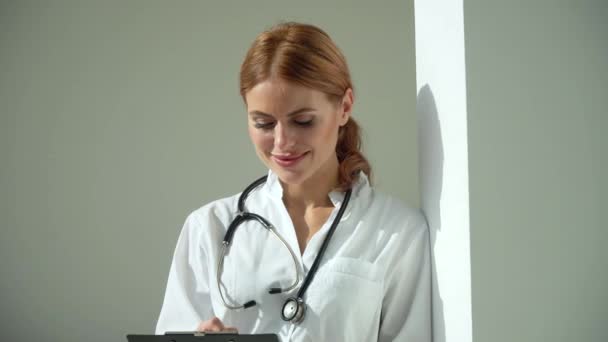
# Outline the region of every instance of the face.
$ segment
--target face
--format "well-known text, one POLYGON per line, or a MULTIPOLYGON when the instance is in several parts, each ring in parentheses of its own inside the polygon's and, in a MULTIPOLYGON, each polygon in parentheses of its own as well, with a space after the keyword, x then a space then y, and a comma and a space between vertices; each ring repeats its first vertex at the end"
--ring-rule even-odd
POLYGON ((352 106, 352 90, 348 89, 340 104, 331 102, 324 93, 296 84, 274 79, 259 83, 246 94, 248 117, 248 131, 260 160, 286 184, 300 184, 314 177, 334 172, 338 165, 335 149, 337 143, 339 127, 345 125, 348 120, 352 106))

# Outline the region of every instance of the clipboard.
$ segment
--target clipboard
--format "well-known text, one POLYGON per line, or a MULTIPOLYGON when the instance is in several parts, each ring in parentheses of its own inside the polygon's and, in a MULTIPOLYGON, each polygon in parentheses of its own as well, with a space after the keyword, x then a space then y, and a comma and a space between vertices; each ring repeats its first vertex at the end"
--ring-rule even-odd
POLYGON ((130 334, 126 336, 128 341, 129 342, 279 342, 278 336, 275 334, 240 334, 229 332, 210 332, 206 333, 202 332, 168 332, 164 335, 142 335, 130 334))

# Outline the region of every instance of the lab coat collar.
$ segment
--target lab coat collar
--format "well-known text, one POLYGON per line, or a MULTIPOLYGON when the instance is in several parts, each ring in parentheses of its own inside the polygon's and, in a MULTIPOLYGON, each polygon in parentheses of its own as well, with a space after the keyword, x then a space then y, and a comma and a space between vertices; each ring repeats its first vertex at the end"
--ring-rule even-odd
MULTIPOLYGON (((362 172, 359 172, 359 176, 355 181, 352 187, 352 192, 351 199, 362 197, 365 199, 370 196, 371 190, 369 180, 366 174, 362 172)), ((283 189, 277 175, 269 169, 268 172, 268 177, 264 186, 264 191, 271 197, 282 201, 283 189)), ((342 203, 345 193, 340 191, 334 190, 329 193, 328 195, 334 206, 336 207, 342 203)))

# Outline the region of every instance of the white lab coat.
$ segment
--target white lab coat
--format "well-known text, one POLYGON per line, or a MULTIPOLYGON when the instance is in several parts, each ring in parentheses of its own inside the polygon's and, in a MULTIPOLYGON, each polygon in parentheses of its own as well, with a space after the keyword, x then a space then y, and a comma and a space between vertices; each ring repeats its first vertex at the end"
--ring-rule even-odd
MULTIPOLYGON (((296 294, 298 288, 289 293, 269 294, 268 288, 277 286, 285 288, 294 281, 296 272, 289 251, 257 222, 251 221, 241 224, 235 233, 231 249, 225 260, 221 286, 228 301, 239 305, 254 299, 258 305, 242 310, 226 309, 219 296, 217 281, 217 263, 226 229, 236 214, 238 195, 214 201, 189 214, 179 237, 171 266, 164 300, 156 328, 157 335, 169 331, 193 331, 201 321, 217 316, 228 326, 234 326, 242 333, 276 333, 282 341, 386 341, 431 342, 431 269, 428 226, 420 211, 409 207, 395 199, 377 192, 370 186, 367 178, 362 172, 354 186, 350 202, 330 242, 317 272, 304 297, 307 307, 305 319, 297 324, 282 321, 280 314, 285 299, 296 294)), ((344 197, 343 193, 331 192, 329 196, 335 207, 328 220, 311 239, 301 255, 292 222, 282 200, 282 187, 275 174, 270 171, 267 182, 249 194, 245 206, 248 211, 259 214, 269 220, 298 256, 298 266, 306 273, 312 264, 344 197)))

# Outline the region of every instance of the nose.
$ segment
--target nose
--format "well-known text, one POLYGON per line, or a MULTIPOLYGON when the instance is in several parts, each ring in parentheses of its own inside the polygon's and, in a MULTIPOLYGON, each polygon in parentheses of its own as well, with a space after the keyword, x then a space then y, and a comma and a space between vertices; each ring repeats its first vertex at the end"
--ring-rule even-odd
POLYGON ((276 148, 280 151, 289 151, 292 146, 295 145, 295 139, 293 130, 288 127, 284 124, 280 123, 276 123, 274 131, 274 144, 276 148))

